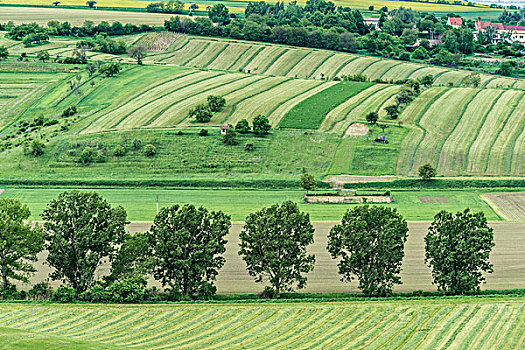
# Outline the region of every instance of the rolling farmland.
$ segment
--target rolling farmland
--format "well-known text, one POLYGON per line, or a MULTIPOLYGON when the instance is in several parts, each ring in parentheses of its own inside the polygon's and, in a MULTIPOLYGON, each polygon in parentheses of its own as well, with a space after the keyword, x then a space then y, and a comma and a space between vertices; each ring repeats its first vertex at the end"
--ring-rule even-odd
MULTIPOLYGON (((435 85, 459 85, 464 78, 471 73, 467 71, 393 60, 317 49, 300 48, 278 45, 226 39, 185 36, 181 36, 164 52, 157 52, 146 59, 150 61, 189 67, 223 70, 299 78, 318 79, 332 79, 336 76, 362 74, 367 75, 371 80, 380 79, 385 80, 416 79, 428 74, 436 76, 435 85)), ((525 81, 520 79, 497 77, 482 74, 482 82, 488 87, 495 87, 506 88, 511 87, 525 89, 525 81)), ((142 40, 148 41, 148 34, 142 40)))
POLYGON ((450 175, 467 174, 485 174, 492 175, 501 174, 524 175, 525 160, 522 153, 525 134, 525 100, 523 91, 486 89, 460 88, 447 89, 441 88, 434 88, 426 91, 407 108, 402 117, 406 121, 415 125, 404 141, 398 161, 398 172, 413 175, 420 165, 431 160, 437 167, 439 173, 450 175))
POLYGON ((524 299, 518 297, 451 299, 365 302, 321 303, 239 304, 213 305, 151 305, 145 306, 87 305, 31 305, 3 304, 3 312, 0 316, 0 339, 8 339, 19 347, 39 347, 39 343, 49 341, 48 337, 54 337, 56 343, 68 344, 70 349, 97 349, 106 347, 164 349, 168 348, 187 349, 213 349, 236 348, 265 349, 337 349, 345 348, 420 349, 453 348, 519 349, 524 347, 524 299))

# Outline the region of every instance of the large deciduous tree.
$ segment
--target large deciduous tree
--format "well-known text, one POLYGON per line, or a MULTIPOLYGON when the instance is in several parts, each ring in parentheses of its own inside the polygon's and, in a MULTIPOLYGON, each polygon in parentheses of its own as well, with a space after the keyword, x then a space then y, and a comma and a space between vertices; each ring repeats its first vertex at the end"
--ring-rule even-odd
POLYGON ((130 57, 134 58, 137 60, 137 64, 142 65, 142 60, 146 57, 148 50, 147 46, 142 44, 137 45, 133 46, 129 49, 129 53, 130 57))
POLYGON ((425 238, 425 249, 426 253, 425 262, 431 267, 434 284, 438 286, 439 290, 447 294, 460 294, 479 290, 479 285, 485 280, 483 273, 493 273, 493 267, 489 260, 490 253, 495 244, 494 242, 493 229, 488 226, 487 221, 483 212, 472 213, 468 208, 455 214, 445 211, 439 212, 434 219, 425 238))
POLYGON ((384 296, 391 293, 393 285, 402 283, 399 275, 404 254, 404 245, 407 238, 408 226, 406 221, 396 210, 381 206, 370 206, 366 205, 347 210, 342 219, 342 223, 334 226, 329 233, 327 248, 333 259, 340 259, 338 264, 339 272, 342 276, 342 281, 352 281, 356 276, 359 281, 359 287, 366 296, 384 296))
POLYGON ((247 265, 247 269, 250 275, 255 277, 255 281, 260 283, 268 280, 278 295, 284 291, 292 291, 295 283, 300 290, 306 285, 307 278, 303 275, 313 270, 316 256, 307 253, 307 246, 313 243, 313 237, 314 229, 310 221, 309 214, 300 212, 297 204, 287 201, 280 205, 276 204, 268 208, 264 208, 248 216, 243 230, 240 234, 240 254, 247 265))
POLYGON ((164 208, 158 213, 150 230, 150 242, 154 264, 153 270, 155 279, 159 280, 163 286, 170 286, 173 292, 187 296, 198 296, 214 294, 216 289, 213 283, 219 270, 224 264, 226 259, 221 255, 225 252, 226 236, 231 226, 230 217, 221 212, 210 212, 203 207, 197 208, 190 204, 182 206, 176 205, 169 208, 164 208))
POLYGON ((44 227, 48 252, 47 263, 56 270, 51 275, 52 279, 65 281, 79 293, 83 292, 93 286, 95 282, 95 271, 105 260, 112 261, 125 235, 126 211, 120 206, 113 208, 99 195, 94 192, 67 191, 60 194, 56 200, 52 200, 44 211, 41 217, 45 220, 44 227))
POLYGON ((44 246, 44 237, 41 228, 30 223, 23 223, 30 218, 30 211, 28 207, 15 199, 2 198, 0 201, 0 261, 1 289, 9 287, 9 279, 27 282, 30 275, 36 271, 31 263, 37 261, 37 254, 43 250, 44 246))

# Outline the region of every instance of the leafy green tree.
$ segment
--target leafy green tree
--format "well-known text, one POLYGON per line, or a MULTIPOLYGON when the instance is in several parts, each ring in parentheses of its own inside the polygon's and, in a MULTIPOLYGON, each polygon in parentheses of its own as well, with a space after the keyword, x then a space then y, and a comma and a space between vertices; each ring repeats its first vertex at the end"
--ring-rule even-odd
POLYGON ((190 110, 190 111, 188 115, 189 118, 195 118, 198 122, 202 123, 206 123, 210 121, 213 115, 212 111, 208 105, 206 105, 202 104, 197 106, 190 110))
POLYGON ((252 130, 251 129, 249 123, 246 119, 242 119, 236 124, 235 129, 236 131, 243 134, 248 133, 252 130))
POLYGON ((423 165, 418 168, 418 174, 423 180, 428 181, 430 180, 437 175, 437 171, 430 163, 426 163, 428 164, 423 165))
POLYGON ((209 17, 212 22, 217 23, 224 25, 228 24, 230 21, 230 17, 228 8, 224 5, 224 4, 220 3, 218 4, 213 6, 208 12, 209 17))
POLYGON ((275 290, 277 295, 284 291, 292 291, 295 283, 300 290, 306 285, 307 278, 303 275, 313 270, 316 256, 307 253, 307 246, 313 243, 313 237, 314 229, 310 221, 309 214, 300 212, 297 204, 287 200, 281 205, 277 204, 248 215, 243 230, 240 234, 240 248, 239 253, 247 265, 248 272, 257 282, 261 283, 267 280, 275 290))
POLYGON ((399 108, 396 104, 385 107, 385 111, 386 111, 388 117, 392 119, 397 119, 399 115, 399 108))
POLYGON ((209 107, 209 109, 213 112, 218 112, 222 110, 224 108, 226 101, 223 97, 211 95, 207 97, 207 103, 209 107))
POLYGON ((340 259, 338 264, 339 272, 342 276, 342 281, 352 281, 356 276, 359 281, 359 287, 366 296, 383 296, 391 294, 393 285, 402 283, 399 275, 404 255, 404 245, 407 239, 408 227, 407 223, 397 211, 383 206, 372 206, 364 205, 348 210, 342 218, 342 223, 333 227, 329 234, 327 248, 333 259, 340 259))
POLYGON ((514 67, 512 63, 507 61, 505 62, 501 62, 500 67, 500 73, 505 76, 511 76, 514 70, 514 67))
POLYGON ((423 60, 428 58, 429 56, 428 52, 424 47, 420 46, 413 52, 412 57, 414 59, 418 59, 423 60))
POLYGON ((44 154, 44 150, 45 146, 41 141, 37 140, 33 140, 30 145, 30 152, 34 157, 39 156, 44 154))
POLYGON ((152 144, 149 144, 144 147, 144 152, 147 157, 152 157, 156 155, 157 151, 157 150, 156 146, 152 144))
POLYGON ((317 181, 313 175, 307 173, 303 173, 305 174, 302 174, 300 180, 300 184, 301 188, 305 189, 308 195, 308 191, 312 190, 316 190, 315 189, 317 185, 317 181))
POLYGON ((116 75, 120 72, 121 68, 120 64, 116 62, 111 62, 113 63, 108 63, 101 65, 99 69, 99 73, 100 73, 106 77, 112 77, 116 75))
POLYGON ((462 80, 461 84, 465 86, 469 86, 478 87, 481 83, 481 78, 479 74, 477 73, 471 73, 462 80))
POLYGON ((56 270, 50 276, 53 280, 64 280, 79 293, 83 292, 93 286, 95 282, 95 271, 105 261, 112 262, 117 251, 117 246, 122 243, 125 235, 126 211, 120 206, 113 208, 99 195, 94 192, 67 191, 60 194, 56 200, 52 200, 47 206, 42 215, 42 219, 46 221, 44 225, 48 252, 47 263, 56 270))
POLYGON ((189 203, 183 206, 175 205, 169 208, 163 208, 155 218, 149 233, 154 265, 153 270, 155 279, 161 282, 163 286, 170 286, 173 292, 188 296, 207 295, 214 294, 216 289, 213 284, 220 268, 224 265, 225 260, 222 255, 225 251, 226 236, 231 226, 230 218, 221 211, 211 212, 202 207, 196 208, 189 203))
POLYGON ((254 119, 252 123, 253 125, 253 131, 256 135, 261 136, 267 135, 269 132, 271 128, 271 126, 267 117, 262 115, 257 115, 254 119))
POLYGON ((226 132, 223 136, 223 142, 225 145, 229 145, 231 146, 236 145, 239 143, 237 139, 237 134, 235 130, 231 127, 230 128, 226 130, 226 132))
POLYGON ((138 61, 137 62, 138 65, 142 65, 142 61, 146 56, 148 51, 146 45, 140 44, 139 45, 133 46, 129 49, 129 53, 130 57, 134 58, 138 61))
POLYGON ((126 233, 123 239, 123 241, 111 265, 110 275, 104 277, 104 280, 109 283, 119 280, 123 280, 131 276, 139 277, 145 279, 153 270, 154 261, 152 256, 151 249, 149 242, 149 234, 138 232, 133 234, 126 233))
POLYGON ((47 50, 42 50, 37 53, 37 59, 43 62, 48 61, 50 58, 50 56, 47 50))
POLYGON ((113 152, 115 156, 120 157, 124 156, 126 152, 125 146, 119 145, 115 146, 115 147, 113 152))
POLYGON ((6 198, 0 198, 0 272, 2 280, 1 285, 2 289, 8 288, 10 279, 16 280, 28 283, 30 275, 36 271, 31 262, 37 262, 37 254, 43 250, 44 246, 44 236, 40 226, 34 226, 30 223, 23 223, 29 219, 31 213, 28 207, 22 204, 19 200, 6 198))
POLYGON ((366 118, 367 122, 373 125, 374 124, 376 124, 379 118, 378 113, 374 112, 371 112, 367 114, 366 118))
POLYGON ((425 238, 425 261, 432 270, 433 281, 444 294, 461 294, 479 290, 479 286, 485 279, 482 274, 493 272, 492 265, 489 261, 491 251, 495 244, 494 240, 493 229, 488 226, 487 221, 483 212, 471 213, 468 208, 453 215, 446 211, 439 212, 434 219, 425 238))
POLYGON ((434 81, 434 76, 429 74, 430 75, 426 75, 421 78, 421 81, 420 81, 423 86, 428 87, 432 85, 433 85, 434 81))
POLYGON ((4 59, 7 59, 8 55, 9 55, 8 50, 5 46, 0 46, 0 61, 4 59))

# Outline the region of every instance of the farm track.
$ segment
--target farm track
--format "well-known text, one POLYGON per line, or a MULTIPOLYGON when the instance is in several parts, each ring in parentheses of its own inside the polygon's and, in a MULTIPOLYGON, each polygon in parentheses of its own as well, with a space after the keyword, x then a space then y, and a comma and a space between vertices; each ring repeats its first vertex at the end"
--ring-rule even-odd
POLYGON ((525 321, 523 306, 525 302, 523 298, 502 297, 479 299, 450 299, 401 301, 322 303, 210 304, 150 305, 146 308, 142 305, 44 305, 4 304, 0 320, 0 334, 6 329, 22 331, 37 336, 43 335, 54 336, 60 341, 78 340, 88 342, 94 350, 103 345, 120 348, 155 349, 217 349, 234 348, 257 349, 427 349, 469 348, 518 349, 525 347, 522 331, 525 321))

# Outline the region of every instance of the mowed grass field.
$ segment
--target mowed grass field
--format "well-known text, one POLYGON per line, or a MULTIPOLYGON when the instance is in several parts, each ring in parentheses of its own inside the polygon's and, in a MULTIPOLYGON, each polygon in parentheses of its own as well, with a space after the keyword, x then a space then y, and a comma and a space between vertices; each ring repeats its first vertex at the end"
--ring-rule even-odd
POLYGON ((525 174, 525 158, 522 153, 525 146, 525 92, 520 90, 479 89, 468 88, 433 88, 426 91, 410 105, 402 114, 402 120, 414 125, 403 142, 398 160, 398 173, 407 174, 415 174, 419 166, 429 161, 435 166, 440 174, 451 175, 465 174, 480 175, 494 175, 498 174, 521 175, 525 174))
POLYGON ((0 319, 0 339, 4 340, 4 349, 41 349, 50 345, 56 349, 105 349, 109 348, 168 349, 402 349, 520 349, 524 347, 524 308, 525 298, 516 297, 471 298, 424 300, 318 303, 164 305, 48 305, 3 304, 0 319))
MULTIPOLYGON (((152 221, 156 212, 156 198, 159 197, 160 207, 189 203, 199 206, 204 206, 211 210, 221 210, 232 217, 232 221, 243 221, 249 213, 274 204, 289 200, 299 203, 301 209, 310 214, 311 220, 316 221, 339 221, 345 211, 356 206, 349 204, 303 204, 303 191, 297 190, 236 190, 228 189, 220 190, 184 189, 180 190, 131 188, 127 189, 112 189, 98 188, 94 190, 105 198, 113 205, 122 205, 127 211, 129 221, 152 221)), ((409 221, 429 221, 441 210, 458 211, 468 207, 475 211, 483 211, 489 220, 503 220, 481 196, 489 191, 461 191, 447 191, 438 190, 434 191, 392 191, 394 198, 394 203, 384 204, 396 209, 409 221), (431 199, 428 203, 424 203, 427 196, 431 199)), ((0 198, 16 198, 28 205, 32 213, 32 220, 39 220, 43 210, 51 200, 57 198, 59 193, 64 192, 67 188, 28 188, 1 186, 5 191, 0 194, 0 198)))
MULTIPOLYGON (((371 80, 380 79, 387 80, 416 79, 429 74, 435 76, 435 85, 449 86, 449 84, 458 85, 471 72, 441 67, 352 54, 327 50, 291 47, 282 45, 217 38, 196 37, 184 35, 179 37, 165 52, 156 52, 149 56, 145 61, 219 70, 240 71, 268 75, 315 79, 332 79, 337 76, 360 74, 367 75, 371 80)), ((525 89, 525 80, 509 78, 499 78, 482 74, 482 85, 489 87, 509 87, 525 89)), ((142 39, 148 41, 148 34, 142 39)))

